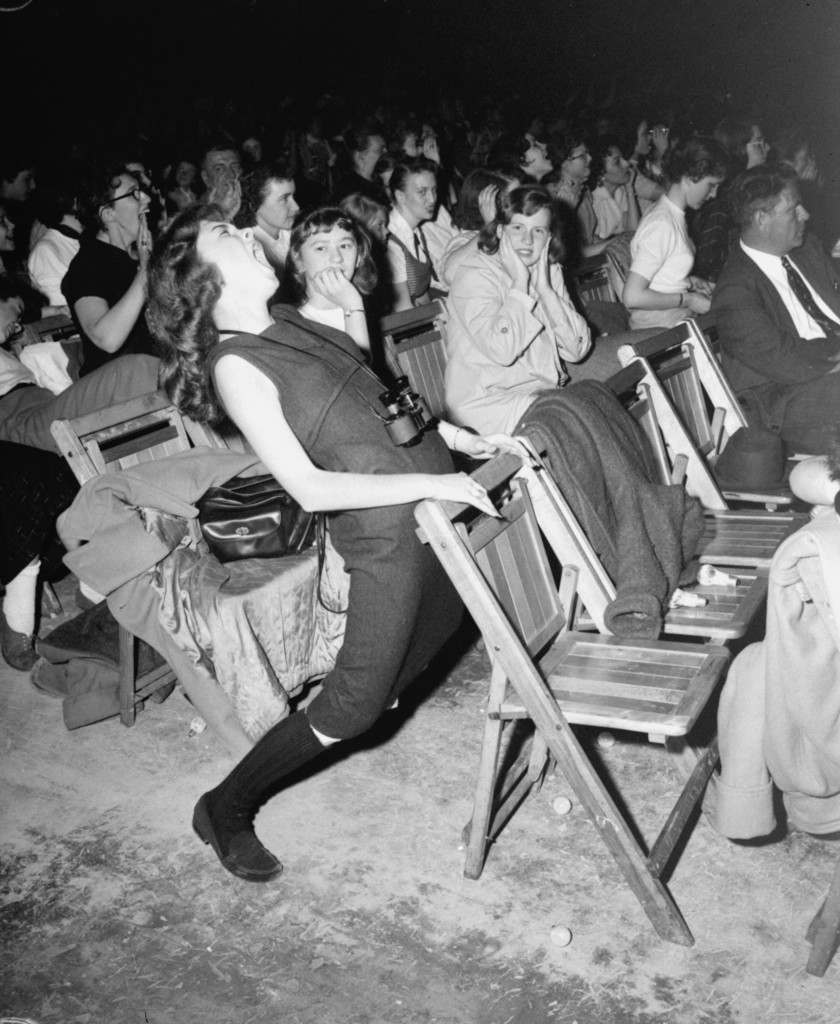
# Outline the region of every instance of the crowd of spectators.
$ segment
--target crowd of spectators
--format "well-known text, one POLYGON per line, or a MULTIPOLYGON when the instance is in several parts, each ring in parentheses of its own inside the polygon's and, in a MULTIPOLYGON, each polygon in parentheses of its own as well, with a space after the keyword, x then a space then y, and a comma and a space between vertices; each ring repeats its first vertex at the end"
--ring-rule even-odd
MULTIPOLYGON (((809 235, 831 250, 840 233, 832 196, 823 183, 813 141, 793 126, 771 134, 759 113, 709 108, 709 114, 632 110, 632 105, 522 112, 489 101, 472 117, 459 102, 442 101, 433 109, 375 105, 351 113, 346 102, 327 95, 293 117, 290 104, 281 105, 277 122, 258 125, 230 113, 201 140, 156 138, 153 132, 117 142, 75 143, 66 154, 40 153, 25 138, 11 139, 0 159, 0 337, 7 343, 25 322, 60 312, 70 315, 82 340, 82 379, 124 356, 155 356, 157 349, 146 322, 147 264, 154 243, 174 217, 198 201, 214 204, 224 219, 252 236, 276 280, 275 300, 300 301, 289 250, 293 227, 316 208, 338 207, 360 227, 372 270, 357 281, 374 364, 379 320, 383 315, 442 299, 450 321, 450 363, 446 388, 459 423, 484 430, 511 430, 540 390, 565 384, 566 363, 583 359, 609 326, 575 294, 575 269, 606 252, 618 269, 617 304, 624 327, 665 327, 708 310, 727 261, 757 208, 784 193, 802 224, 812 210, 809 235), (746 205, 738 205, 740 175, 773 171, 746 205)), ((29 639, 34 626, 30 599, 11 601, 19 559, 4 570, 4 654, 24 665, 33 659, 29 639)), ((39 447, 10 425, 7 396, 34 381, 5 347, 0 385, 0 441, 39 447)), ((68 499, 66 485, 49 508, 56 510, 68 499)), ((752 393, 753 411, 769 407, 752 393)), ((771 428, 781 429, 776 401, 771 428)), ((120 379, 112 395, 127 393, 120 379)))

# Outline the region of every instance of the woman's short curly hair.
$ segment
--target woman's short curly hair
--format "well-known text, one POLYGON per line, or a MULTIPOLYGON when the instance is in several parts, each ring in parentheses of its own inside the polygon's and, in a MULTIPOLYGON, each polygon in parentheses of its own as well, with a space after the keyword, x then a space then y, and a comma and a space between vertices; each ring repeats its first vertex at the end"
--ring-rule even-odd
POLYGON ((716 177, 722 180, 726 178, 729 168, 728 154, 721 144, 712 138, 696 135, 669 151, 665 159, 665 170, 668 180, 672 183, 678 182, 685 176, 696 183, 706 177, 716 177))
POLYGON ((372 255, 370 237, 364 227, 341 207, 328 206, 319 208, 301 217, 292 229, 287 267, 296 302, 305 301, 306 287, 303 271, 298 267, 298 258, 304 242, 314 234, 331 231, 336 226, 352 234, 358 248, 358 260, 352 282, 363 296, 372 293, 376 287, 378 279, 377 269, 372 255))
POLYGON ((499 228, 510 224, 515 214, 531 216, 546 208, 550 214, 549 262, 554 263, 561 263, 565 256, 565 248, 561 234, 562 223, 555 203, 547 189, 541 186, 531 186, 525 185, 507 192, 500 190, 496 197, 496 218, 480 230, 478 237, 478 247, 484 253, 492 255, 498 252, 500 241, 499 228))
POLYGON ((155 245, 148 267, 148 294, 146 321, 160 348, 162 365, 161 384, 175 406, 184 414, 201 422, 217 422, 224 419, 224 413, 213 389, 209 371, 209 355, 218 342, 219 334, 213 319, 213 311, 221 293, 220 273, 216 267, 201 260, 196 249, 201 221, 225 219, 216 206, 194 205, 175 217, 155 245))

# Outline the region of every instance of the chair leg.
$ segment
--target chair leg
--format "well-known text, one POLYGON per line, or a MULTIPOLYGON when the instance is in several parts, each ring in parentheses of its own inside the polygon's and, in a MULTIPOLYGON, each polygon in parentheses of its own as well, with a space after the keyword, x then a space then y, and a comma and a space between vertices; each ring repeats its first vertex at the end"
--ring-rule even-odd
POLYGON ((665 869, 676 844, 683 833, 691 815, 700 802, 709 780, 719 760, 718 744, 716 737, 701 757, 695 760, 693 769, 678 799, 674 805, 648 857, 648 864, 652 872, 659 877, 665 869))
POLYGON ((493 665, 488 706, 476 785, 472 818, 465 829, 466 852, 464 870, 465 877, 473 879, 480 877, 485 859, 496 784, 498 760, 504 723, 502 719, 491 717, 490 713, 497 710, 503 699, 506 687, 506 678, 498 665, 493 665))
POLYGON ((838 861, 830 888, 822 906, 812 921, 805 938, 813 944, 806 968, 807 973, 819 977, 823 976, 840 943, 840 861, 838 861))
MULTIPOLYGON (((664 940, 687 946, 694 945, 693 936, 673 899, 657 875, 652 871, 642 850, 608 792, 581 748, 568 723, 553 716, 549 721, 535 702, 529 709, 533 718, 540 720, 549 749, 556 759, 560 770, 575 793, 656 931, 664 940)), ((519 692, 526 706, 530 703, 527 692, 519 692)))
POLYGON ((121 625, 119 631, 120 718, 123 725, 130 727, 135 723, 136 716, 135 697, 136 663, 136 640, 133 634, 121 625))

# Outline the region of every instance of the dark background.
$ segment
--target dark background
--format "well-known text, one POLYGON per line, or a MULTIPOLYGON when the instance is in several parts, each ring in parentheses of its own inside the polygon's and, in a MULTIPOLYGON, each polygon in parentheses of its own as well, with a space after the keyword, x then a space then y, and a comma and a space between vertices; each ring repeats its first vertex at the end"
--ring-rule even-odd
MULTIPOLYGON (((797 122, 820 136, 823 163, 830 163, 840 123, 837 98, 840 85, 840 3, 835 0, 575 0, 312 0, 179 0, 34 0, 21 11, 0 14, 0 38, 6 66, 6 107, 12 121, 34 126, 39 138, 72 139, 76 134, 111 135, 145 129, 175 138, 210 120, 254 121, 253 130, 285 115, 288 95, 307 100, 328 91, 353 99, 360 109, 390 97, 431 106, 439 93, 461 97, 475 110, 490 96, 516 102, 522 111, 551 113, 572 98, 571 108, 596 105, 613 94, 627 115, 656 117, 669 111, 697 110, 697 120, 713 118, 728 105, 763 117, 767 130, 797 122)), ((20 7, 22 0, 0 0, 1 7, 20 7)))

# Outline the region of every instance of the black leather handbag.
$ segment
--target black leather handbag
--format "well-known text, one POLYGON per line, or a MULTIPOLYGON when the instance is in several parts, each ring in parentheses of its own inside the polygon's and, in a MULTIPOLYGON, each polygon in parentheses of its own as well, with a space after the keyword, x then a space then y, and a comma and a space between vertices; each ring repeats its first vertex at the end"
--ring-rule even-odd
POLYGON ((316 539, 318 514, 304 511, 270 473, 251 477, 234 477, 220 486, 209 489, 197 503, 199 524, 212 553, 222 562, 226 562, 255 557, 275 557, 300 553, 313 545, 316 539))

